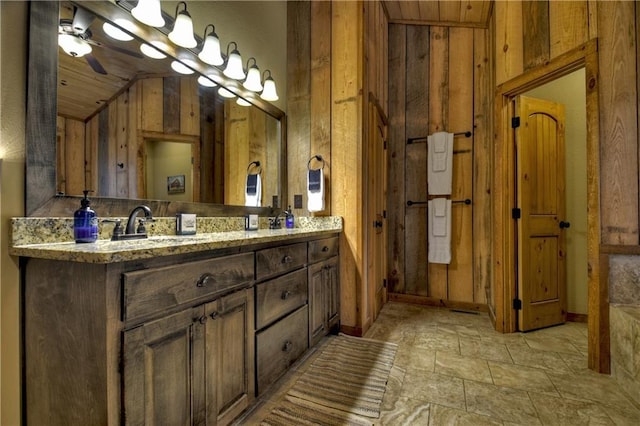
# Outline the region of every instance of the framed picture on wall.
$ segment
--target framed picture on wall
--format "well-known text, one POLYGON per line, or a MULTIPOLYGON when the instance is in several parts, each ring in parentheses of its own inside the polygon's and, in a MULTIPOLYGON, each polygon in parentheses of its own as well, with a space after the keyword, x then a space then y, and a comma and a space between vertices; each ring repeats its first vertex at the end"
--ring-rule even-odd
POLYGON ((172 194, 185 193, 185 175, 177 175, 173 176, 167 176, 167 193, 172 194))

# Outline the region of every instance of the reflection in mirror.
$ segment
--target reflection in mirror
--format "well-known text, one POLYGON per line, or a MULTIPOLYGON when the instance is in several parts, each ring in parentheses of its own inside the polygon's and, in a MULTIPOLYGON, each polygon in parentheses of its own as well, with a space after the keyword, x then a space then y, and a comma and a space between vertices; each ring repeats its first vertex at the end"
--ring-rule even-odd
MULTIPOLYGON (((152 59, 140 53, 141 39, 117 40, 105 33, 105 20, 96 14, 88 13, 76 3, 60 2, 60 32, 77 31, 77 22, 82 22, 82 39, 92 50, 84 56, 69 54, 62 48, 58 48, 58 73, 56 191, 69 195, 81 195, 84 189, 93 189, 94 196, 136 199, 150 199, 244 205, 247 167, 252 161, 260 161, 262 168, 262 205, 267 206, 282 198, 280 172, 282 131, 280 120, 255 106, 240 106, 235 99, 227 99, 219 95, 217 87, 207 87, 197 83, 199 74, 182 75, 172 71, 172 58, 152 59)), ((115 21, 115 29, 123 29, 124 24, 115 21)))

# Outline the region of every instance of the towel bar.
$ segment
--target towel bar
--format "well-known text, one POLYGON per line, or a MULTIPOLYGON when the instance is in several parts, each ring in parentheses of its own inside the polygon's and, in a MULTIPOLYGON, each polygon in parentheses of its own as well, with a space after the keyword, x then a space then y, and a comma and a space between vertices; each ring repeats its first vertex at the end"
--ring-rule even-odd
MULTIPOLYGON (((407 138, 407 144, 411 144, 415 143, 426 142, 427 140, 427 136, 426 136, 421 137, 407 138)), ((464 136, 468 138, 472 136, 472 132, 470 131, 465 131, 467 132, 463 132, 453 133, 454 137, 460 136, 464 136)))
MULTIPOLYGON (((460 200, 452 200, 452 204, 462 204, 469 205, 472 203, 471 199, 466 198, 468 199, 460 200)), ((429 202, 427 201, 415 201, 409 200, 405 203, 409 206, 415 205, 426 204, 429 202)))

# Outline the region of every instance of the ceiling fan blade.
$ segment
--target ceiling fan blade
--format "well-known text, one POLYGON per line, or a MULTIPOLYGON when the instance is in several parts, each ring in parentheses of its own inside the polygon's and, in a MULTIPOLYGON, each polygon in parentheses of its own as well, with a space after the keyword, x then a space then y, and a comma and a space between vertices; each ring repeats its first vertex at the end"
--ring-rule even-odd
POLYGON ((72 26, 73 28, 78 34, 82 34, 86 32, 95 19, 95 15, 82 8, 74 7, 74 14, 72 26))
POLYGON ((107 72, 97 59, 93 55, 89 54, 88 54, 83 57, 85 57, 87 62, 95 72, 100 74, 107 75, 107 72))

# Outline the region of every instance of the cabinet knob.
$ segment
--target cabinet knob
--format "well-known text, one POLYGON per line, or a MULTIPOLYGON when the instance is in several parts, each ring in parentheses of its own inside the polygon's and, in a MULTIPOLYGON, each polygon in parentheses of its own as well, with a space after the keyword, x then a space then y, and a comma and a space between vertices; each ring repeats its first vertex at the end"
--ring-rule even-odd
POLYGON ((327 246, 322 246, 324 247, 320 250, 323 252, 327 252, 329 251, 329 247, 327 246))
POLYGON ((202 324, 206 323, 207 319, 208 318, 204 315, 199 318, 198 319, 199 323, 202 324))
POLYGON ((288 298, 290 295, 291 294, 290 291, 286 290, 287 291, 283 291, 281 295, 281 299, 284 300, 288 299, 288 298))
POLYGON ((214 311, 209 315, 213 320, 217 319, 218 315, 218 312, 217 311, 214 311))
POLYGON ((290 341, 286 341, 283 346, 282 351, 284 352, 288 352, 290 351, 292 346, 292 342, 290 341))
POLYGON ((290 263, 294 260, 293 259, 291 256, 287 255, 282 259, 282 263, 284 264, 286 263, 290 263))
POLYGON ((199 278, 196 284, 197 287, 205 287, 210 283, 208 282, 214 279, 213 275, 209 273, 205 273, 199 278))

